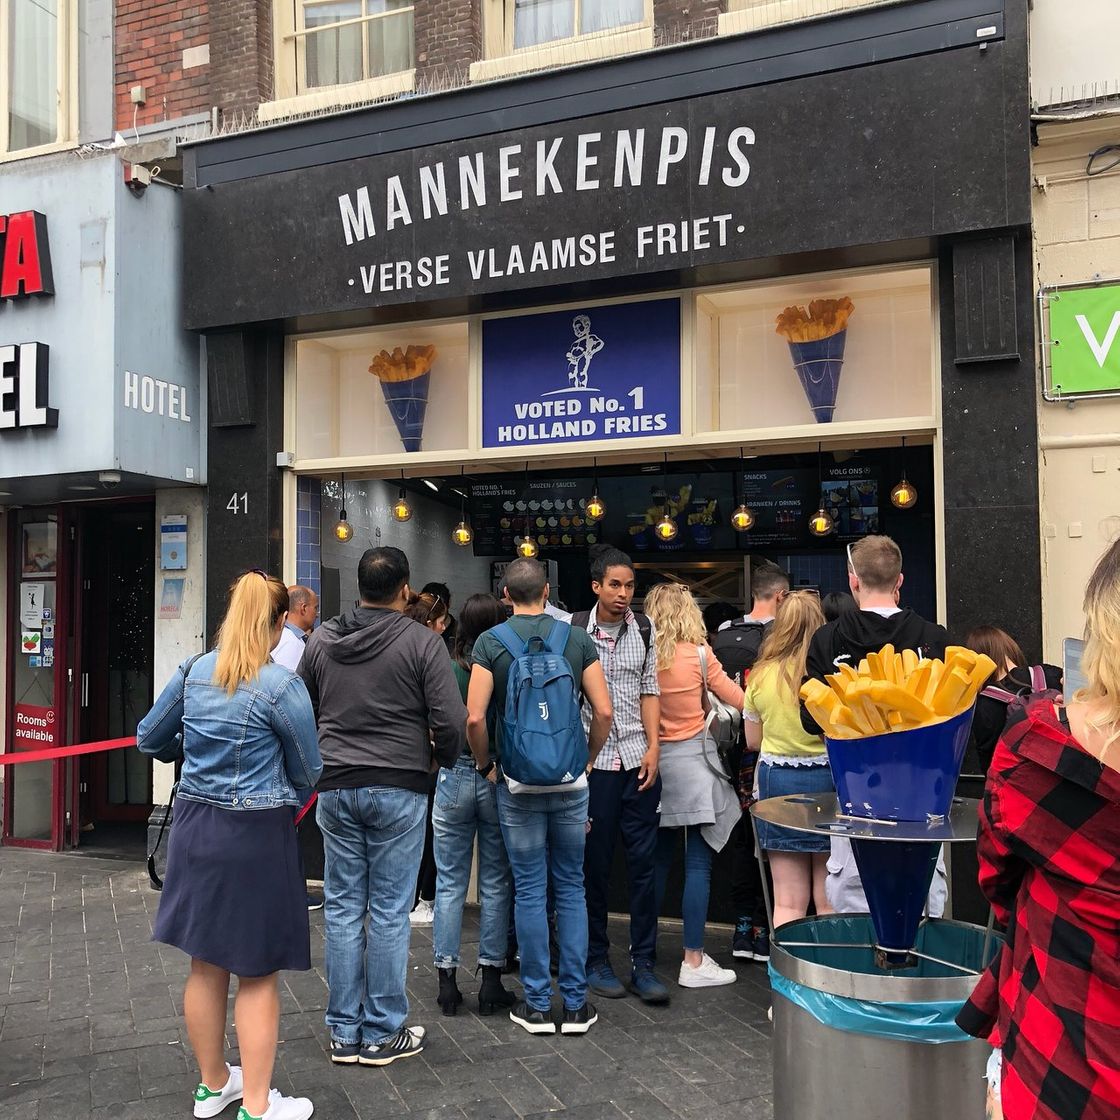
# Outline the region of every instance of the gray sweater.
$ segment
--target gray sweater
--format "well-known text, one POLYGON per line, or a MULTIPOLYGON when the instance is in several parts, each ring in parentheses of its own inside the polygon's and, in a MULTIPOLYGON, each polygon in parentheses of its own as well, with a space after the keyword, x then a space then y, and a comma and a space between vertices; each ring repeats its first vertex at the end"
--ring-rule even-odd
POLYGON ((360 607, 323 624, 310 636, 298 671, 308 690, 315 713, 324 768, 319 790, 385 785, 427 793, 432 759, 450 767, 464 750, 466 713, 444 643, 433 631, 391 609, 360 607))

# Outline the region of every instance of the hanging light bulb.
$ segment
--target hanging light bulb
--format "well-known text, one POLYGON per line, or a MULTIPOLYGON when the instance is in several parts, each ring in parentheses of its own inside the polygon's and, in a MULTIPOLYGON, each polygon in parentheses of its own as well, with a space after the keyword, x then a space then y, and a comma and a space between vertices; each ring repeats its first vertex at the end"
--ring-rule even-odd
POLYGON ((751 529, 755 522, 755 518, 750 508, 746 504, 741 504, 732 512, 731 519, 732 528, 738 532, 745 532, 751 529))
POLYGON ((460 492, 461 502, 461 520, 452 530, 451 537, 454 544, 460 547, 467 547, 473 542, 473 533, 467 520, 465 507, 466 501, 465 467, 463 468, 463 488, 460 492))
MULTIPOLYGON (((737 532, 745 532, 751 529, 756 521, 753 512, 746 503, 740 503, 733 511, 730 519, 733 529, 737 532)), ((739 482, 743 478, 744 466, 742 447, 740 449, 740 457, 739 472, 737 476, 735 489, 737 495, 739 482)))
POLYGON ((820 508, 809 518, 809 530, 815 537, 826 537, 833 533, 836 527, 836 523, 832 515, 825 507, 823 484, 823 473, 822 444, 818 442, 818 487, 821 498, 820 508))
POLYGON ((586 503, 584 512, 587 521, 595 523, 600 522, 606 515, 606 506, 599 494, 597 471, 597 459, 595 465, 596 470, 594 482, 593 494, 586 503))
POLYGON ((814 536, 821 537, 829 536, 835 529, 835 522, 830 513, 822 506, 812 516, 809 521, 809 529, 814 536))
POLYGON ((345 543, 351 540, 354 534, 354 528, 348 521, 345 506, 345 477, 343 473, 341 482, 342 490, 342 497, 339 512, 339 517, 333 531, 335 537, 340 543, 345 543))
POLYGON ((537 557, 539 553, 539 548, 535 539, 530 534, 524 537, 516 539, 516 550, 518 557, 531 559, 537 557))
POLYGON ((409 521, 413 515, 413 510, 407 498, 405 487, 403 485, 403 470, 402 473, 402 484, 399 489, 397 498, 391 508, 391 512, 395 521, 402 523, 409 521))
POLYGON ((905 458, 906 437, 902 437, 902 475, 899 481, 892 490, 890 495, 892 504, 899 509, 910 509, 916 504, 918 497, 917 489, 906 479, 905 458))
POLYGON ((677 536, 679 531, 677 523, 669 514, 668 509, 654 527, 655 534, 659 540, 666 542, 674 540, 677 536))

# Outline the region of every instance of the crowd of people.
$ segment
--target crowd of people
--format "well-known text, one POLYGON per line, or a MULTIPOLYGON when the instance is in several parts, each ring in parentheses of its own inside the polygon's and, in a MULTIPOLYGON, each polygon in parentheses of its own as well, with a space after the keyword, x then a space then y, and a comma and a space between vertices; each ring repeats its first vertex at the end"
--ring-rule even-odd
MULTIPOLYGON (((472 869, 477 860, 479 1014, 502 1012, 530 1034, 585 1034, 598 1020, 590 995, 666 1004, 672 993, 658 972, 657 939, 671 867, 683 856, 683 952, 675 980, 684 989, 725 985, 737 977, 705 951, 713 858, 730 847, 735 959, 767 960, 770 930, 810 913, 867 911, 857 869, 847 845, 755 821, 747 810, 757 798, 830 791, 833 783, 820 730, 799 699, 800 686, 891 644, 926 657, 945 655, 947 631, 902 606, 902 556, 893 540, 873 535, 848 548, 848 593, 792 587, 789 575, 768 561, 753 564, 750 612, 711 603, 703 614, 685 584, 657 583, 635 612, 636 569, 624 553, 601 545, 591 557, 592 610, 569 615, 553 606, 543 564, 518 558, 505 571, 502 596, 472 595, 453 619, 449 588, 436 583, 415 594, 408 559, 396 548, 370 548, 359 561, 357 607, 318 625, 315 594, 252 570, 235 581, 214 650, 181 665, 138 730, 140 750, 182 766, 155 937, 191 956, 183 1013, 200 1070, 194 1115, 210 1118, 240 1100, 239 1120, 307 1120, 314 1105, 270 1089, 279 1025, 278 971, 310 968, 309 904, 292 813, 312 800, 323 841, 330 1061, 380 1067, 424 1051, 425 1028, 410 1022, 406 989, 411 926, 431 921, 440 1013, 458 1013, 463 915, 472 869), (619 841, 625 855, 629 916, 626 970, 617 971, 609 937, 609 889, 619 841), (744 715, 738 749, 719 754, 709 730, 715 700, 744 715), (227 1065, 222 1048, 231 975, 239 978, 234 1010, 241 1066, 227 1065), (758 847, 773 883, 773 916, 767 916, 758 847), (502 982, 516 965, 521 992, 502 982), (553 1015, 553 973, 562 1005, 553 1015)), ((970 632, 965 643, 998 665, 977 706, 973 751, 991 770, 981 826, 982 881, 1011 940, 961 1022, 1003 1047, 1006 1118, 1105 1116, 1069 1102, 1099 1097, 1120 1107, 1115 1043, 1120 1042, 1120 755, 1120 546, 1112 547, 1086 599, 1089 689, 1063 708, 1060 669, 1030 665, 1012 637, 990 625, 970 632), (1096 857, 1074 874, 1062 854, 1092 831, 1096 857), (1063 966, 1052 980, 1034 966, 1032 939, 1063 966), (1042 830, 1040 844, 1022 840, 1030 820, 1042 830), (1044 1071, 1060 1054, 1061 1084, 1044 1071), (1050 1111, 1029 1111, 1029 1100, 1047 1100, 1050 1111), (1065 1023, 1060 1045, 1048 1024, 1065 1023)), ((947 889, 942 861, 931 885, 928 913, 943 913, 947 889)))

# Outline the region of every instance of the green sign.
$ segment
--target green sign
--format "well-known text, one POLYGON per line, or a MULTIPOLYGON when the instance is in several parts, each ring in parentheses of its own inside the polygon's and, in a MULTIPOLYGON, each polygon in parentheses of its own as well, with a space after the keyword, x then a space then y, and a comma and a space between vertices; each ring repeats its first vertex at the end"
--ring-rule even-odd
POLYGON ((1120 390, 1120 284, 1079 289, 1065 289, 1053 292, 1049 297, 1050 383, 1052 388, 1064 395, 1120 390))

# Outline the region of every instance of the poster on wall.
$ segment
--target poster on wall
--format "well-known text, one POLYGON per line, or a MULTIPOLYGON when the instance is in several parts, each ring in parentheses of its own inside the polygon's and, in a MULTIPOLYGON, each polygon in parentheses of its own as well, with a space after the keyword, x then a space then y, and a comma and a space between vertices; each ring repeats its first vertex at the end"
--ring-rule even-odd
POLYGON ((25 630, 40 629, 46 616, 44 614, 44 596, 45 588, 44 584, 35 582, 23 582, 20 586, 20 615, 21 625, 25 630))
POLYGON ((728 472, 670 472, 667 476, 659 472, 655 474, 619 476, 601 479, 601 492, 608 511, 602 525, 604 539, 632 554, 647 552, 703 552, 735 549, 735 535, 728 520, 732 507, 732 475, 728 472), (667 516, 675 523, 677 532, 671 541, 660 539, 654 527, 667 516))
POLYGON ((680 434, 680 299, 664 299, 487 320, 483 324, 482 361, 483 447, 551 446, 556 444, 675 435, 680 434))
POLYGON ((187 515, 166 515, 161 518, 160 531, 161 561, 161 570, 185 570, 187 566, 187 515))
POLYGON ((185 578, 164 578, 160 603, 159 616, 160 620, 176 620, 181 618, 185 582, 185 578))
POLYGON ((26 523, 22 525, 21 557, 22 575, 52 576, 56 574, 57 566, 57 523, 53 521, 26 523))

